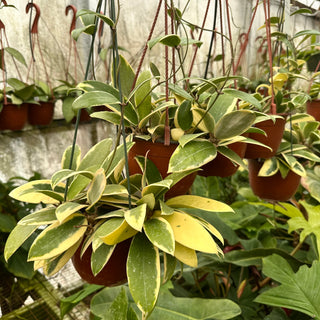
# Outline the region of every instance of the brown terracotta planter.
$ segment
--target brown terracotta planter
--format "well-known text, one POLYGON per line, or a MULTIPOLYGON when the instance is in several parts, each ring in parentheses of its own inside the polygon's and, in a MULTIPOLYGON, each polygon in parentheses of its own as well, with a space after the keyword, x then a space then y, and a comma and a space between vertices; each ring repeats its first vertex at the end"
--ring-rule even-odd
POLYGON ((91 246, 87 249, 81 259, 80 255, 81 249, 81 245, 78 249, 75 254, 72 258, 73 265, 80 276, 84 280, 89 283, 107 286, 117 286, 123 284, 127 282, 126 267, 126 263, 129 250, 132 239, 128 239, 118 244, 117 245, 105 267, 95 276, 93 274, 91 270, 91 258, 92 250, 91 246))
POLYGON ((292 171, 289 172, 284 180, 279 172, 272 176, 268 177, 259 177, 258 173, 262 165, 263 164, 253 159, 249 159, 249 179, 250 185, 255 195, 263 199, 279 201, 287 201, 294 195, 298 188, 300 183, 301 177, 292 171))
POLYGON ((282 138, 284 130, 285 124, 285 119, 281 118, 277 118, 274 124, 272 120, 267 120, 256 124, 255 126, 260 129, 264 130, 266 132, 267 136, 257 133, 250 133, 249 138, 260 142, 272 148, 272 151, 266 148, 252 144, 248 144, 245 154, 245 158, 250 159, 265 158, 265 159, 273 157, 276 153, 280 145, 282 138))
POLYGON ((40 102, 40 105, 36 104, 29 104, 28 109, 28 120, 29 124, 34 125, 41 125, 45 126, 50 124, 53 118, 54 110, 54 102, 40 102))
POLYGON ((22 130, 25 125, 27 121, 28 115, 28 106, 27 104, 17 105, 12 104, 8 104, 3 106, 3 108, 1 112, 0 113, 0 130, 22 130))
MULTIPOLYGON (((153 142, 135 139, 135 144, 130 150, 128 154, 128 158, 129 168, 130 175, 138 173, 143 173, 134 158, 135 156, 140 155, 145 157, 148 152, 147 158, 155 164, 159 171, 162 177, 165 178, 167 175, 169 161, 172 154, 178 145, 176 144, 171 144, 168 146, 166 146, 162 143, 153 142)), ((192 185, 197 174, 196 172, 187 176, 181 180, 176 184, 167 192, 165 196, 167 199, 175 196, 182 195, 186 194, 192 185)))
POLYGON ((316 119, 314 120, 320 121, 320 100, 311 100, 313 101, 308 101, 306 105, 306 110, 308 114, 313 116, 316 119))
MULTIPOLYGON (((88 122, 92 119, 91 118, 87 110, 85 109, 81 109, 80 114, 80 120, 78 121, 83 122, 88 122)), ((72 123, 76 123, 76 118, 75 116, 72 120, 72 123)))
MULTIPOLYGON (((227 177, 233 175, 238 169, 239 165, 235 165, 232 161, 223 155, 218 153, 215 159, 206 164, 202 168, 203 170, 198 172, 198 175, 207 177, 212 176, 227 177)), ((247 144, 242 142, 237 142, 227 146, 236 153, 241 158, 243 158, 246 152, 247 144)))

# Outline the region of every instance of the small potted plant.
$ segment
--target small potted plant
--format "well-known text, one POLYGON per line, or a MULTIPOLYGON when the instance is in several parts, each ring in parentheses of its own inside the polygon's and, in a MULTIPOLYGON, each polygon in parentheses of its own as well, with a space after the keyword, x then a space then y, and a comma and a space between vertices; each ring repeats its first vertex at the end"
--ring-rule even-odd
POLYGON ((35 86, 33 85, 29 85, 15 78, 11 78, 7 80, 8 85, 0 91, 0 130, 21 130, 25 125, 27 121, 28 117, 28 103, 33 101, 33 97, 35 86))
MULTIPOLYGON (((33 261, 35 270, 42 267, 46 274, 55 274, 68 260, 73 259, 76 269, 90 282, 101 283, 103 277, 105 286, 116 285, 127 281, 133 298, 144 314, 150 313, 155 305, 160 287, 161 269, 160 250, 164 258, 165 278, 169 280, 177 260, 195 268, 197 264, 197 251, 220 255, 221 251, 218 244, 224 241, 219 232, 205 220, 188 213, 181 208, 194 208, 200 210, 219 212, 228 212, 233 211, 229 206, 221 202, 197 196, 189 195, 175 197, 165 200, 164 194, 178 181, 191 172, 173 173, 163 179, 152 162, 144 157, 138 159, 144 174, 137 174, 124 179, 121 172, 125 161, 123 144, 112 151, 112 139, 104 139, 96 145, 80 160, 80 152, 78 148, 71 169, 64 169, 70 158, 71 147, 67 149, 62 160, 63 168, 54 174, 50 180, 35 180, 17 188, 10 193, 13 198, 32 203, 42 203, 47 206, 31 214, 22 219, 9 235, 5 249, 5 259, 8 260, 34 232, 38 234, 32 241, 27 260, 33 261), (88 276, 87 269, 81 270, 85 261, 89 262, 91 269, 88 276), (111 278, 113 271, 117 272, 116 280, 111 278), (108 274, 98 276, 103 270, 108 274), (118 263, 112 263, 110 259, 115 259, 118 263)), ((135 143, 127 143, 128 150, 135 143)))
POLYGON ((306 171, 304 166, 314 163, 320 162, 318 147, 320 137, 318 127, 319 123, 315 121, 302 121, 302 115, 298 114, 296 116, 297 121, 293 120, 293 125, 291 130, 287 129, 284 134, 284 139, 274 157, 267 159, 249 159, 249 176, 250 184, 255 194, 264 199, 280 201, 285 201, 291 198, 295 193, 300 183, 300 178, 306 176, 306 171))

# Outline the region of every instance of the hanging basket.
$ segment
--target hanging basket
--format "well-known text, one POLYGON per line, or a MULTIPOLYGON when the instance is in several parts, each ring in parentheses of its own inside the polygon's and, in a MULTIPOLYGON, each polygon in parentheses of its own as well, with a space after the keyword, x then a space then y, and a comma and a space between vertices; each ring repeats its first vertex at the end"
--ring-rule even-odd
POLYGON ((124 241, 117 244, 109 260, 103 269, 95 276, 93 274, 91 268, 91 262, 92 248, 91 246, 86 250, 82 256, 80 256, 81 250, 82 245, 80 245, 75 254, 72 258, 72 262, 74 267, 82 279, 89 283, 107 286, 117 286, 123 284, 127 282, 126 265, 127 258, 132 238, 129 239, 124 241))
POLYGON ((15 105, 10 103, 5 105, 4 105, 0 113, 0 130, 11 130, 15 131, 23 129, 27 121, 28 117, 28 105, 24 103, 20 105, 15 105))
MULTIPOLYGON (((130 175, 139 173, 143 173, 142 172, 139 166, 134 158, 138 155, 145 156, 155 164, 163 178, 167 177, 168 166, 170 158, 173 153, 178 145, 176 144, 171 144, 167 146, 162 143, 158 142, 144 141, 146 140, 134 139, 135 143, 128 153, 128 160, 130 175)), ((185 177, 172 187, 165 195, 167 199, 175 196, 182 195, 186 194, 189 190, 193 183, 197 174, 196 172, 185 177)))
POLYGON ((256 145, 248 143, 244 158, 250 159, 265 158, 265 159, 273 157, 276 153, 280 145, 282 138, 284 130, 285 124, 285 118, 276 118, 275 122, 268 120, 257 123, 255 126, 256 127, 266 132, 266 136, 262 134, 258 133, 250 133, 249 138, 257 141, 269 146, 272 150, 256 145))
MULTIPOLYGON (((202 170, 198 172, 198 175, 206 177, 211 176, 227 177, 231 176, 236 173, 240 165, 235 164, 229 159, 223 155, 218 152, 216 158, 208 163, 201 167, 202 170)), ((242 142, 236 142, 227 146, 238 155, 242 160, 246 152, 247 144, 242 142)))
POLYGON ((54 102, 42 102, 39 104, 29 104, 28 109, 28 120, 29 124, 34 125, 38 125, 45 126, 50 124, 53 118, 54 110, 54 102))
POLYGON ((290 199, 296 192, 298 188, 300 183, 301 177, 292 171, 289 171, 288 175, 283 179, 279 171, 275 175, 267 177, 259 177, 258 174, 261 167, 263 163, 253 159, 249 159, 249 179, 250 185, 255 195, 263 199, 269 200, 280 201, 286 201, 290 199))
POLYGON ((306 110, 308 114, 313 116, 314 117, 316 121, 320 121, 320 100, 316 99, 317 100, 312 100, 307 102, 306 106, 306 110))

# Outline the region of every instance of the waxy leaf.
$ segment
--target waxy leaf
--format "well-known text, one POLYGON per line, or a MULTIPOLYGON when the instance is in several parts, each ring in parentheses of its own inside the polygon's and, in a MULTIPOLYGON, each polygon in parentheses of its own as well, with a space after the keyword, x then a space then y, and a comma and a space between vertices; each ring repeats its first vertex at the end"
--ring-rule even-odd
POLYGON ((92 273, 96 276, 103 268, 106 264, 110 258, 114 250, 116 245, 112 245, 112 246, 102 243, 96 250, 92 252, 91 261, 91 267, 92 273))
POLYGON ((197 220, 188 214, 176 211, 171 215, 162 217, 169 222, 173 231, 175 241, 191 249, 200 251, 208 253, 218 253, 217 245, 208 232, 197 220))
POLYGON ((81 156, 81 150, 79 146, 77 145, 75 145, 75 147, 73 151, 74 152, 71 166, 70 167, 71 158, 72 146, 69 146, 64 152, 61 162, 61 168, 64 169, 76 170, 80 162, 81 156))
POLYGON ((116 104, 120 104, 120 101, 113 95, 107 92, 99 91, 91 91, 83 94, 76 98, 73 103, 72 106, 74 110, 77 110, 90 107, 104 105, 116 104))
POLYGON ((141 232, 146 217, 147 211, 147 204, 144 203, 144 204, 138 206, 138 207, 125 211, 124 216, 125 219, 128 224, 134 229, 141 232))
POLYGON ((127 274, 130 291, 135 302, 141 311, 148 315, 153 309, 156 303, 159 293, 161 280, 160 263, 160 259, 158 250, 148 239, 144 234, 138 233, 133 239, 130 248, 127 263, 127 274))
POLYGON ((28 258, 30 261, 39 260, 44 260, 52 258, 64 252, 70 248, 82 238, 87 229, 87 221, 84 215, 80 214, 74 214, 70 216, 61 224, 58 222, 51 225, 42 231, 40 235, 35 240, 30 248, 28 258))
POLYGON ((180 37, 174 34, 168 34, 170 35, 161 36, 153 39, 148 42, 148 46, 150 50, 158 43, 160 43, 167 46, 174 47, 178 46, 179 45, 181 40, 180 37))
POLYGON ((21 225, 17 224, 16 226, 9 235, 9 236, 6 242, 4 250, 4 257, 6 261, 16 252, 19 248, 34 232, 38 227, 37 225, 21 225))
POLYGON ((66 202, 57 207, 55 214, 56 214, 56 218, 60 221, 60 223, 64 221, 66 219, 71 215, 88 206, 85 204, 81 204, 73 202, 66 202))
POLYGON ((224 203, 216 200, 194 195, 181 195, 183 196, 178 196, 171 198, 166 201, 166 205, 167 205, 173 208, 193 208, 206 211, 215 212, 233 212, 233 209, 231 207, 224 203))
POLYGON ((87 195, 88 199, 88 201, 91 205, 90 208, 99 201, 105 189, 106 185, 106 179, 105 175, 104 170, 105 169, 101 168, 99 169, 98 169, 94 176, 94 177, 88 189, 87 195))
POLYGON ((184 100, 178 108, 175 114, 175 120, 176 126, 181 128, 182 130, 186 130, 190 129, 193 119, 192 113, 191 110, 191 101, 189 100, 184 100))
POLYGON ((105 243, 108 245, 113 245, 132 237, 133 236, 138 232, 130 226, 126 221, 125 219, 121 218, 112 218, 107 221, 97 230, 97 234, 103 241, 105 243))
POLYGON ((173 231, 169 223, 164 219, 160 217, 156 217, 146 221, 143 227, 146 235, 153 245, 163 251, 172 255, 174 254, 175 245, 175 241, 173 231))
POLYGON ((217 154, 216 148, 211 142, 203 140, 204 141, 192 141, 188 143, 183 147, 180 145, 176 148, 170 159, 169 163, 168 172, 179 172, 192 169, 198 168, 203 165, 209 162, 215 158, 217 154))
POLYGON ((151 71, 143 71, 139 76, 137 80, 136 87, 136 91, 134 96, 136 108, 139 115, 139 119, 142 119, 150 113, 152 108, 151 99, 151 82, 152 76, 150 72, 151 71))
POLYGON ((185 264, 195 268, 197 267, 198 263, 197 255, 195 250, 193 249, 191 249, 177 242, 175 244, 175 249, 174 256, 180 261, 185 264))
POLYGON ((56 204, 63 200, 63 194, 64 188, 61 188, 62 185, 57 188, 53 191, 51 187, 51 180, 34 180, 27 183, 12 190, 9 195, 13 198, 19 201, 27 202, 32 203, 39 203, 41 202, 47 204, 56 204))
POLYGON ((18 221, 18 224, 23 225, 38 225, 36 226, 50 224, 57 221, 56 212, 56 208, 54 207, 47 207, 30 214, 18 221))

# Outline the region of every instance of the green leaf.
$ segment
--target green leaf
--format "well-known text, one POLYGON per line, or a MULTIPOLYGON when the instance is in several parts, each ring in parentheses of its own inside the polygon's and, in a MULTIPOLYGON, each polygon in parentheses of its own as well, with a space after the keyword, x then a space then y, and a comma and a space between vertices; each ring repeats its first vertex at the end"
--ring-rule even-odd
POLYGON ((174 47, 178 46, 179 45, 181 40, 180 37, 174 34, 168 34, 170 35, 161 36, 148 41, 148 46, 150 50, 158 43, 160 43, 167 46, 174 47))
POLYGON ((80 162, 81 156, 81 150, 79 146, 77 145, 75 145, 73 157, 71 167, 70 169, 71 154, 72 150, 72 146, 69 146, 64 152, 61 162, 61 168, 63 169, 67 169, 76 170, 80 162))
POLYGON ((318 303, 320 300, 320 292, 318 289, 317 282, 320 277, 320 265, 319 261, 314 261, 310 269, 307 265, 304 265, 299 269, 297 273, 294 273, 285 259, 274 254, 273 256, 263 259, 263 273, 267 276, 282 284, 277 287, 273 288, 260 294, 254 301, 256 302, 273 306, 283 307, 301 312, 308 315, 313 318, 320 319, 320 304, 318 303))
POLYGON ((315 166, 313 170, 314 171, 308 170, 307 172, 307 176, 303 178, 302 179, 302 185, 310 192, 311 196, 320 202, 320 166, 315 166))
POLYGON ((178 85, 174 84, 169 84, 169 89, 175 94, 187 100, 193 101, 194 100, 192 96, 186 91, 179 87, 178 85))
POLYGON ((103 288, 103 286, 94 284, 88 284, 83 286, 85 287, 80 291, 72 295, 67 297, 60 300, 60 314, 61 320, 68 313, 78 304, 84 300, 87 297, 91 295, 95 292, 103 288))
POLYGON ((19 248, 33 233, 38 227, 37 225, 16 225, 16 226, 9 235, 9 236, 6 242, 4 250, 4 257, 6 261, 16 252, 19 248))
POLYGON ((89 179, 89 181, 93 179, 94 175, 91 171, 75 171, 67 169, 63 169, 54 173, 52 177, 51 178, 51 185, 53 189, 60 183, 73 177, 81 175, 89 179))
POLYGON ((175 241, 173 231, 169 223, 164 219, 160 217, 156 217, 151 219, 150 219, 145 222, 143 227, 146 235, 152 244, 161 250, 169 254, 173 255, 175 248, 175 241))
POLYGON ((187 130, 190 129, 193 119, 192 113, 191 110, 191 101, 189 100, 184 100, 178 108, 175 115, 175 120, 180 128, 183 130, 187 130))
POLYGON ((67 250, 71 247, 82 238, 87 228, 87 221, 84 215, 80 214, 75 214, 71 216, 69 216, 61 225, 60 222, 55 223, 43 230, 33 243, 30 248, 28 258, 30 261, 39 260, 44 260, 52 258, 62 253, 67 250))
POLYGON ((54 207, 47 207, 32 213, 26 216, 19 221, 18 224, 23 225, 38 225, 36 226, 50 224, 57 221, 56 212, 56 208, 54 207))
POLYGON ((213 94, 210 99, 208 103, 208 107, 207 108, 214 119, 216 123, 217 122, 226 114, 234 110, 235 110, 236 106, 237 99, 236 99, 230 95, 219 95, 217 99, 217 94, 213 94))
POLYGON ((138 206, 138 207, 125 211, 124 216, 125 219, 130 226, 134 229, 141 232, 146 217, 147 211, 147 204, 144 203, 144 204, 138 206))
POLYGON ((7 47, 3 49, 7 52, 14 58, 25 66, 27 67, 27 65, 25 59, 21 53, 17 50, 13 48, 9 47, 7 47))
POLYGON ((92 252, 91 259, 91 267, 92 273, 96 276, 103 268, 107 263, 111 256, 116 246, 116 245, 109 246, 104 243, 102 243, 96 250, 92 252))
POLYGON ((316 237, 317 246, 319 258, 320 256, 320 205, 314 206, 309 204, 305 201, 300 201, 300 203, 307 212, 308 220, 306 220, 304 216, 294 217, 288 220, 289 229, 289 233, 295 230, 302 230, 300 234, 300 242, 302 243, 309 234, 313 233, 316 237))
POLYGON ((224 93, 233 97, 233 98, 237 98, 244 101, 249 103, 259 109, 257 110, 262 110, 262 107, 259 101, 253 96, 252 95, 242 91, 230 88, 224 88, 223 91, 224 93))
POLYGON ((128 299, 124 288, 122 286, 120 293, 116 296, 114 300, 108 309, 106 313, 106 319, 114 320, 127 319, 128 305, 128 299))
POLYGON ((79 212, 79 211, 88 206, 85 204, 81 204, 74 202, 65 202, 58 206, 55 211, 56 217, 60 222, 62 222, 74 213, 79 212))
POLYGON ((139 119, 142 119, 150 113, 152 109, 151 98, 151 82, 152 76, 150 72, 146 70, 140 74, 137 80, 136 87, 136 91, 134 96, 136 108, 139 115, 139 119))
POLYGON ((162 290, 154 310, 149 319, 152 320, 207 320, 215 319, 220 320, 234 319, 241 314, 241 308, 234 302, 227 299, 215 299, 193 298, 182 298, 173 296, 168 289, 166 291, 162 290))
POLYGON ((113 95, 107 92, 99 91, 91 91, 83 94, 74 100, 72 107, 74 110, 78 110, 83 108, 87 108, 95 106, 105 105, 116 104, 120 104, 120 102, 118 98, 117 98, 113 95))
POLYGON ((192 169, 198 168, 214 159, 217 154, 216 148, 211 142, 203 140, 204 141, 192 141, 187 144, 183 147, 180 145, 178 146, 172 155, 169 162, 168 172, 179 172, 192 169))
POLYGON ((87 195, 88 199, 89 204, 90 202, 91 207, 99 201, 105 189, 106 185, 106 179, 105 175, 104 170, 105 169, 101 168, 99 169, 98 169, 94 176, 94 177, 88 189, 87 195))
POLYGON ((213 133, 214 131, 215 125, 215 121, 211 114, 205 110, 200 108, 194 108, 192 109, 193 121, 193 126, 204 132, 208 132, 213 133))
POLYGON ((292 16, 298 14, 312 14, 312 10, 307 8, 303 8, 296 10, 289 15, 292 16))
POLYGON ((147 314, 150 314, 156 303, 160 288, 160 261, 158 249, 152 245, 146 236, 139 232, 133 239, 129 251, 127 263, 127 274, 130 291, 135 302, 141 311, 147 314))
POLYGON ((256 118, 255 114, 248 110, 236 110, 225 115, 217 122, 215 128, 214 132, 214 136, 218 139, 226 139, 243 134, 248 129, 249 129, 254 122, 256 118))
POLYGON ((278 172, 279 168, 279 164, 276 158, 274 156, 273 158, 265 159, 265 160, 262 166, 259 171, 258 176, 264 177, 268 177, 274 175, 278 172))
POLYGON ((114 64, 112 64, 111 74, 112 76, 112 82, 116 88, 117 86, 118 88, 118 80, 117 80, 119 78, 121 84, 121 88, 122 92, 125 97, 128 97, 132 89, 135 76, 135 74, 131 66, 127 60, 122 56, 120 55, 119 59, 120 57, 119 65, 116 66, 116 75, 117 79, 115 79, 114 78, 114 64))
POLYGON ((74 29, 71 34, 74 40, 77 41, 79 37, 82 33, 84 33, 92 35, 94 33, 95 29, 95 25, 93 24, 83 27, 74 29))

